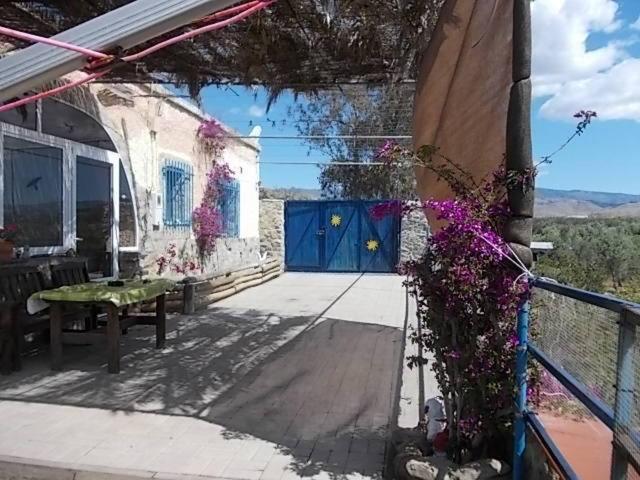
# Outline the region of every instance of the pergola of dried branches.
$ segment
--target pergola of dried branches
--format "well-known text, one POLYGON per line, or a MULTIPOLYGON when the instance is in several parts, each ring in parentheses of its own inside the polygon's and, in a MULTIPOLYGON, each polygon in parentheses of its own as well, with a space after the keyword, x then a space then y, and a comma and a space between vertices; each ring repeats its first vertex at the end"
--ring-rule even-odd
MULTIPOLYGON (((129 65, 112 72, 107 81, 120 82, 147 81, 151 78, 162 79, 186 86, 194 96, 203 86, 213 84, 262 84, 268 88, 273 97, 287 87, 299 92, 319 90, 327 86, 349 83, 380 85, 415 79, 418 55, 425 47, 435 24, 443 0, 279 0, 265 10, 240 23, 167 48, 145 59, 144 64, 129 65)), ((8 2, 0 3, 0 17, 4 26, 45 36, 50 36, 128 3, 133 0, 42 0, 38 1, 8 2)), ((18 49, 26 45, 17 43, 18 49)))

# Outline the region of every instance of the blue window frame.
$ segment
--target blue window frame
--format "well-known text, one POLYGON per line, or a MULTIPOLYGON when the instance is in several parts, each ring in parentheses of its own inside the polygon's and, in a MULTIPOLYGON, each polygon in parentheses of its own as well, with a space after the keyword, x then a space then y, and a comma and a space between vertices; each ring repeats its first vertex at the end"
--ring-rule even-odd
POLYGON ((167 160, 162 170, 164 194, 163 197, 163 218, 165 226, 174 227, 190 227, 192 223, 193 175, 191 166, 183 162, 172 160, 167 160))
POLYGON ((219 208, 222 214, 223 220, 224 235, 228 237, 239 237, 239 223, 240 201, 240 188, 239 184, 235 179, 223 185, 221 189, 221 194, 219 198, 219 208))

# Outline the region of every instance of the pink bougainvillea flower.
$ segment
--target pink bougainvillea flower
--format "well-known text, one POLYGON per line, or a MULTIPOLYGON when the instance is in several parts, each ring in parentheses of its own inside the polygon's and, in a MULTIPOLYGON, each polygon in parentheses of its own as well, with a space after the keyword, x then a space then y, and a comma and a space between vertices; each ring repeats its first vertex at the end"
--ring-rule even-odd
POLYGON ((399 200, 390 200, 392 201, 382 202, 371 207, 369 210, 370 215, 373 220, 378 221, 383 219, 388 216, 401 216, 403 212, 403 202, 399 200))
POLYGON ((198 137, 203 138, 222 138, 226 133, 221 123, 215 119, 207 120, 202 122, 198 128, 197 133, 198 137))
POLYGON ((390 140, 386 140, 383 145, 379 148, 376 156, 380 159, 389 160, 391 159, 391 153, 393 152, 397 145, 394 141, 390 140))

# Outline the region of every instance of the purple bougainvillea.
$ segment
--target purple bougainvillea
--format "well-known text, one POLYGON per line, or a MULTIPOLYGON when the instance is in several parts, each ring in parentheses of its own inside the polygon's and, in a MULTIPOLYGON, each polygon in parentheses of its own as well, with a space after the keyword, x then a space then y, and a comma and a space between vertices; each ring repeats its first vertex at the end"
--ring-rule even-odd
POLYGON ((221 189, 223 185, 233 179, 233 173, 226 164, 216 164, 207 174, 207 180, 204 191, 203 198, 200 204, 193 212, 193 227, 197 246, 201 257, 203 257, 215 251, 217 239, 222 236, 224 227, 222 213, 220 210, 218 201, 221 193, 221 189))
POLYGON ((211 163, 211 168, 207 173, 203 196, 201 203, 193 212, 193 228, 198 249, 201 259, 215 251, 217 240, 224 232, 224 226, 222 214, 219 207, 219 199, 223 185, 233 179, 233 172, 222 160, 223 154, 226 147, 226 132, 221 124, 215 119, 202 122, 197 131, 197 138, 202 149, 209 158, 211 163))
MULTIPOLYGON (((505 197, 507 176, 501 171, 478 184, 451 161, 439 156, 435 147, 422 147, 417 155, 404 150, 396 145, 386 143, 379 153, 390 164, 400 161, 410 161, 432 170, 449 183, 455 195, 454 199, 425 201, 421 203, 386 202, 372 208, 371 215, 375 217, 404 214, 413 209, 431 210, 445 225, 430 237, 426 253, 421 260, 405 263, 400 270, 408 275, 407 283, 417 300, 421 330, 413 333, 411 340, 435 356, 430 363, 445 399, 452 457, 459 460, 472 452, 481 456, 474 448, 489 445, 496 437, 506 435, 510 426, 515 388, 514 379, 515 355, 517 344, 515 321, 518 308, 528 296, 529 286, 526 277, 506 259, 512 254, 499 233, 510 212, 505 197)), ((415 356, 408 359, 411 366, 427 362, 425 358, 415 356)))
MULTIPOLYGON (((420 209, 432 212, 444 225, 431 236, 422 259, 400 265, 399 272, 408 275, 407 284, 417 300, 420 329, 412 334, 411 339, 434 357, 429 363, 435 374, 445 401, 448 423, 450 453, 454 460, 483 456, 496 439, 508 437, 513 416, 515 353, 519 343, 515 330, 517 310, 530 295, 528 275, 519 267, 517 258, 501 236, 506 220, 511 217, 506 192, 533 188, 538 165, 547 164, 573 140, 582 134, 598 114, 590 110, 582 110, 573 116, 579 120, 575 130, 561 146, 540 160, 537 165, 524 171, 508 171, 500 169, 480 182, 432 145, 421 146, 415 153, 387 140, 376 155, 390 168, 404 162, 426 169, 448 184, 453 194, 453 199, 406 203, 394 201, 377 205, 369 212, 375 218, 391 215, 402 215, 411 210, 420 209)), ((528 396, 536 404, 540 394, 540 370, 530 364, 528 396)), ((418 356, 408 358, 410 366, 427 363, 427 359, 418 356)), ((529 336, 535 339, 535 327, 529 336)))

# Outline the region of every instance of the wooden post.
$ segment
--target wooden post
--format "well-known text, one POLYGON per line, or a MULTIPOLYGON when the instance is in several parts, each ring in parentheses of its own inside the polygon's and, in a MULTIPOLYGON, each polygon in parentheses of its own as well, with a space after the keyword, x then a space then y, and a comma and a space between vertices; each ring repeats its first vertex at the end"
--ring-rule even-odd
POLYGON ((119 347, 121 330, 120 329, 119 315, 118 308, 110 302, 107 306, 107 333, 108 355, 108 373, 120 373, 120 354, 119 347))
POLYGON ((166 328, 166 318, 165 297, 165 293, 156 297, 156 349, 162 348, 165 346, 166 328))
POLYGON ((12 331, 11 331, 13 347, 13 369, 19 372, 22 368, 21 354, 24 348, 24 339, 23 326, 18 315, 18 306, 14 305, 11 310, 12 326, 12 331))
POLYGON ((183 295, 183 314, 193 314, 195 311, 195 284, 190 282, 184 284, 183 295))
POLYGON ((1 367, 1 374, 7 374, 11 373, 13 365, 12 361, 14 356, 13 352, 16 347, 14 336, 13 321, 12 308, 7 307, 2 309, 0 313, 0 331, 2 335, 0 338, 0 347, 2 356, 0 368, 1 367))
POLYGON ((50 339, 51 361, 51 369, 55 371, 61 370, 62 362, 62 330, 63 308, 63 304, 56 302, 52 302, 50 309, 50 339))
POLYGON ((90 314, 88 322, 87 330, 93 330, 97 328, 98 322, 98 307, 95 305, 91 305, 90 310, 90 314))

